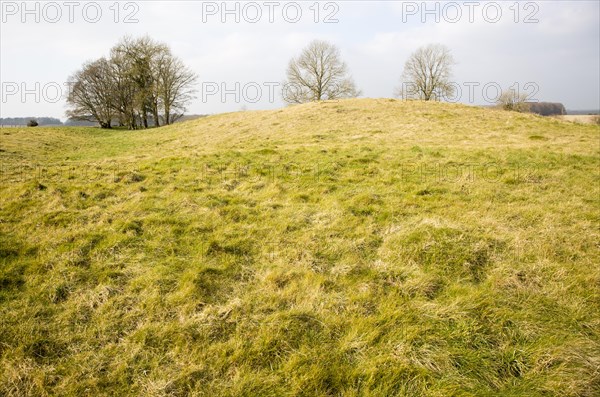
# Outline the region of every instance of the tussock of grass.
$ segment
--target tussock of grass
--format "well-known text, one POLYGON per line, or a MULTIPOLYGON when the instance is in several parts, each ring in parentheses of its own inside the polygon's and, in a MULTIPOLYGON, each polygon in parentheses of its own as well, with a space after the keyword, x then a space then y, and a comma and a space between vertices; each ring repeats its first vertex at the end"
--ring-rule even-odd
POLYGON ((383 99, 315 103, 273 111, 231 113, 148 131, 105 131, 83 128, 0 129, 0 395, 164 395, 433 396, 509 395, 520 396, 594 396, 600 394, 600 365, 599 128, 528 115, 439 103, 405 102, 383 99))

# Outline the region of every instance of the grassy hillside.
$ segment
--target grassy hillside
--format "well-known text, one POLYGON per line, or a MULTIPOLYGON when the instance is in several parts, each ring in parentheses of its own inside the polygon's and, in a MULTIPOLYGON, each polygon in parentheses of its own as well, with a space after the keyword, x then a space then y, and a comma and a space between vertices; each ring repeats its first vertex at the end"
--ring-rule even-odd
POLYGON ((218 115, 149 131, 107 131, 85 128, 0 129, 0 395, 294 396, 600 396, 600 132, 597 126, 581 125, 533 116, 458 105, 379 99, 316 103, 279 110, 218 115))

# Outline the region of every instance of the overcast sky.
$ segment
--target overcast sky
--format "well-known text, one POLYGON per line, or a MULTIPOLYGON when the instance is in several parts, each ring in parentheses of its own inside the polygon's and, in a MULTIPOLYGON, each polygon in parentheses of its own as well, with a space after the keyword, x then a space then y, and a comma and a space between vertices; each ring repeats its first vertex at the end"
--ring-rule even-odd
POLYGON ((270 109, 284 106, 276 84, 283 82, 288 61, 313 39, 325 39, 337 45, 364 97, 393 97, 407 57, 420 46, 439 42, 450 48, 456 61, 452 79, 461 89, 453 101, 485 105, 496 97, 498 88, 517 87, 535 100, 562 102, 569 109, 598 109, 600 105, 600 10, 598 0, 590 1, 448 2, 354 1, 243 2, 159 1, 38 2, 2 1, 0 33, 0 78, 2 86, 0 117, 50 116, 65 119, 66 103, 59 96, 59 86, 66 93, 65 81, 85 62, 108 55, 110 48, 126 35, 138 36, 147 35, 168 45, 199 77, 197 99, 188 107, 188 113, 203 114, 252 109, 270 109))

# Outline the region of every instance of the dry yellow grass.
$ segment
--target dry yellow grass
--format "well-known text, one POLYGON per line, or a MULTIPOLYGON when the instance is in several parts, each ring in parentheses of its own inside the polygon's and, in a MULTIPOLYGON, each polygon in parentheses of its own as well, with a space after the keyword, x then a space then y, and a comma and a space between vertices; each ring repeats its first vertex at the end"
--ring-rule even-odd
POLYGON ((556 118, 560 120, 578 123, 587 124, 598 124, 598 115, 564 115, 560 116, 556 116, 556 118))
POLYGON ((403 102, 389 99, 363 99, 308 104, 279 110, 218 115, 149 131, 106 131, 84 128, 0 129, 0 395, 130 395, 455 396, 503 395, 524 396, 597 396, 600 392, 600 339, 599 128, 534 116, 444 103, 403 102))

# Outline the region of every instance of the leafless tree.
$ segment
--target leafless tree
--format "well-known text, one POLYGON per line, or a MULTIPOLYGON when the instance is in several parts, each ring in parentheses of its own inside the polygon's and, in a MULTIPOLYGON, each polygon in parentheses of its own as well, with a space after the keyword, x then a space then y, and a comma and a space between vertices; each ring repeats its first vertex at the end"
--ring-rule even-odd
POLYGON ((197 80, 197 75, 183 64, 183 62, 177 58, 172 56, 170 52, 161 54, 156 64, 157 70, 157 94, 164 112, 163 120, 166 125, 170 124, 182 116, 185 110, 185 106, 190 100, 194 98, 195 88, 195 84, 197 80))
POLYGON ((446 46, 439 44, 432 44, 417 49, 406 61, 402 75, 402 85, 397 91, 397 95, 405 99, 438 100, 444 97, 452 96, 454 89, 449 79, 451 75, 451 69, 455 62, 449 50, 446 46))
POLYGON ((111 128, 111 122, 114 115, 113 100, 114 89, 113 82, 111 78, 111 68, 109 63, 104 57, 96 61, 85 64, 83 69, 77 72, 69 79, 70 85, 67 101, 71 108, 67 113, 68 117, 76 120, 85 121, 95 121, 99 123, 102 128, 111 128))
POLYGON ((290 60, 287 70, 287 80, 284 84, 283 98, 286 102, 291 104, 334 99, 357 97, 361 93, 356 88, 352 78, 349 74, 345 63, 341 60, 339 49, 335 46, 325 41, 315 40, 304 49, 298 57, 290 60))
POLYGON ((111 73, 111 77, 113 80, 114 89, 113 96, 113 109, 117 112, 120 126, 126 126, 130 129, 135 129, 137 126, 138 115, 135 102, 136 92, 136 86, 130 75, 130 71, 132 67, 132 60, 116 45, 111 51, 110 59, 111 73))
POLYGON ((496 103, 505 110, 521 112, 529 112, 529 104, 527 103, 528 95, 525 93, 520 93, 514 89, 510 89, 503 92, 499 97, 496 103))
POLYGON ((155 126, 159 126, 157 85, 158 73, 156 66, 156 59, 161 57, 164 53, 170 53, 169 49, 165 45, 155 42, 148 35, 137 39, 133 39, 129 37, 125 37, 113 48, 111 52, 123 59, 127 60, 127 67, 124 71, 128 80, 134 84, 135 90, 133 99, 144 128, 148 128, 148 116, 152 115, 155 126))

